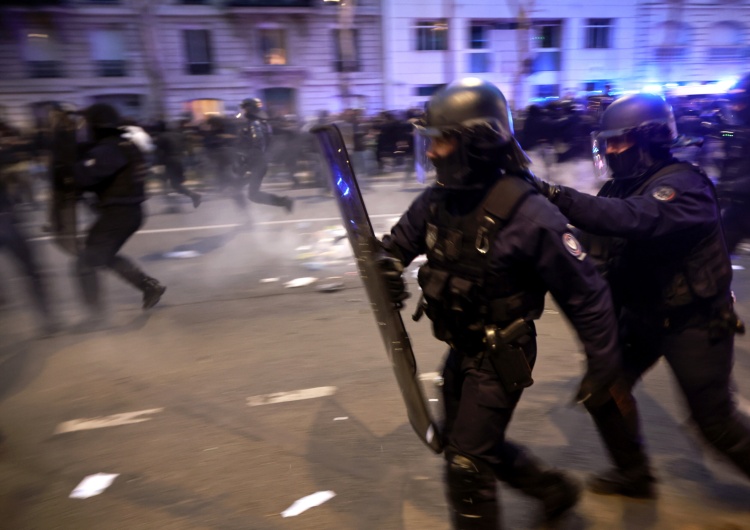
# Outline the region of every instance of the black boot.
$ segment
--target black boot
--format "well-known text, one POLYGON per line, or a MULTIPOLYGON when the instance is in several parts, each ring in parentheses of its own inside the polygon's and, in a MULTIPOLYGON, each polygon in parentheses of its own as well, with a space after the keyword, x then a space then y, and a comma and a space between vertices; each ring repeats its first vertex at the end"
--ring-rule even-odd
POLYGON ((143 309, 146 310, 155 306, 160 300, 166 289, 166 287, 162 285, 154 278, 148 278, 142 283, 143 297, 143 309))
POLYGON ((550 521, 559 517, 576 505, 580 498, 581 488, 576 481, 561 471, 545 467, 540 461, 521 450, 513 463, 509 467, 504 466, 499 476, 511 486, 542 502, 545 518, 550 521))
POLYGON ((288 196, 283 198, 283 204, 282 204, 287 213, 292 213, 294 204, 294 200, 290 197, 289 198, 288 196))
POLYGON ((142 271, 129 259, 121 255, 116 255, 112 260, 111 269, 127 282, 143 292, 143 310, 149 309, 156 305, 166 290, 166 288, 155 279, 148 276, 142 271))
POLYGON ((602 495, 620 495, 640 499, 655 499, 656 495, 655 484, 656 480, 647 469, 633 470, 626 472, 615 468, 593 477, 588 482, 588 488, 591 492, 602 495))
POLYGON ((192 192, 190 195, 194 208, 198 208, 202 201, 202 195, 196 192, 192 192))

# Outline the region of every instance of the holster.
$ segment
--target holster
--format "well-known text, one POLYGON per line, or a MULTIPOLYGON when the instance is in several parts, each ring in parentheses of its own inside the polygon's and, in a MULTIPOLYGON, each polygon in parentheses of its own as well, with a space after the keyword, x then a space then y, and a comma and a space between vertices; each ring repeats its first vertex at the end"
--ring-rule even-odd
POLYGON ((520 342, 531 335, 531 326, 523 319, 518 319, 504 328, 499 328, 493 325, 485 326, 485 341, 486 345, 485 358, 491 363, 506 391, 511 392, 516 392, 533 385, 532 371, 520 342))

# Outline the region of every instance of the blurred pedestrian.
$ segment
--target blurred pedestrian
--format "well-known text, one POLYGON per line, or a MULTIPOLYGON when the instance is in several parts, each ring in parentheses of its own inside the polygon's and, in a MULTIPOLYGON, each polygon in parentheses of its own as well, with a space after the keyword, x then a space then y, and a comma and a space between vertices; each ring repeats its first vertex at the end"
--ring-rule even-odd
POLYGON ((41 336, 49 336, 59 330, 59 324, 53 313, 47 286, 41 273, 37 257, 21 230, 18 220, 13 208, 14 204, 8 189, 5 169, 18 161, 18 155, 12 144, 4 142, 4 138, 0 135, 0 250, 6 249, 17 262, 22 273, 26 278, 32 302, 39 319, 39 332, 41 336))
POLYGON ((142 226, 144 219, 142 204, 146 198, 144 186, 146 171, 143 155, 136 144, 122 137, 118 112, 109 104, 94 104, 83 111, 92 143, 83 146, 75 167, 74 179, 76 187, 82 191, 91 191, 97 195, 97 219, 88 231, 77 261, 77 269, 80 288, 94 326, 102 323, 103 311, 97 269, 107 267, 143 293, 143 309, 149 309, 158 303, 166 289, 155 279, 145 274, 128 258, 119 253, 123 245, 142 226))
POLYGON ((237 142, 238 170, 241 175, 249 174, 249 190, 248 197, 253 202, 282 207, 290 214, 293 208, 293 200, 287 196, 282 196, 260 191, 262 182, 266 175, 268 168, 266 154, 271 138, 271 132, 268 122, 268 117, 263 109, 261 100, 257 98, 247 98, 241 103, 242 117, 244 121, 239 127, 237 142))
POLYGON ((724 143, 724 159, 722 164, 717 187, 723 207, 722 216, 728 251, 733 254, 742 240, 750 236, 750 73, 741 79, 729 93, 733 122, 722 126, 722 139, 724 143))
POLYGON ((195 209, 200 205, 202 198, 201 194, 193 191, 185 186, 185 175, 184 166, 182 161, 184 153, 183 138, 181 132, 173 128, 169 128, 163 121, 157 127, 155 143, 155 165, 163 165, 165 186, 167 181, 175 191, 190 198, 195 209))

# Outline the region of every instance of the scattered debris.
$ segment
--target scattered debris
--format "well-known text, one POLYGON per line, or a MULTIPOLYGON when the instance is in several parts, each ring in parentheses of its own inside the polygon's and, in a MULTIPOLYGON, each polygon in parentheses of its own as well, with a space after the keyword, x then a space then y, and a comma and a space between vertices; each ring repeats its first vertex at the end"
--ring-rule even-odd
POLYGON ((96 474, 87 476, 79 483, 69 496, 71 498, 84 499, 101 494, 104 491, 110 486, 119 474, 114 474, 98 473, 96 474))
POLYGON ((164 253, 164 257, 170 259, 185 259, 198 257, 202 255, 201 253, 194 250, 184 250, 180 251, 175 251, 164 253))
POLYGON ((300 277, 285 283, 284 286, 286 288, 292 288, 303 287, 314 283, 319 279, 312 277, 300 277))
POLYGON ((317 288, 318 291, 323 292, 335 292, 343 289, 345 285, 343 282, 332 282, 330 283, 320 284, 317 288))
POLYGON ((281 513, 281 517, 289 517, 296 516, 313 507, 318 506, 335 497, 335 492, 328 490, 330 491, 320 491, 302 498, 296 501, 288 508, 281 513))

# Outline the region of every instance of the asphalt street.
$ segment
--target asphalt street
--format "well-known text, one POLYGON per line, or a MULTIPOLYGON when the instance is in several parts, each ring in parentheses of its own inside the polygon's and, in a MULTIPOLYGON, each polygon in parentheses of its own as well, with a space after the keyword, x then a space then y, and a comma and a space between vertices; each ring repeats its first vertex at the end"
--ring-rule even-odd
MULTIPOLYGON (((37 340, 23 281, 6 255, 0 255, 0 286, 7 301, 0 309, 0 427, 7 437, 0 459, 0 530, 42 530, 201 529, 212 530, 448 530, 448 512, 442 485, 442 459, 428 450, 411 431, 395 381, 332 199, 314 189, 290 191, 296 202, 292 215, 273 207, 253 205, 246 216, 226 197, 211 192, 197 211, 186 201, 155 196, 148 200, 149 221, 123 250, 169 288, 160 304, 147 314, 140 310, 140 294, 111 275, 106 275, 108 329, 87 334, 76 329, 84 314, 73 287, 70 258, 60 253, 41 229, 43 212, 26 213, 26 228, 54 286, 56 308, 67 326, 63 334, 37 340), (117 474, 112 484, 99 494, 86 499, 69 498, 83 478, 98 473, 117 474), (333 497, 296 515, 281 516, 298 500, 318 492, 333 492, 333 497), (310 277, 297 288, 288 282, 310 277)), ((706 449, 694 434, 668 368, 661 362, 637 390, 648 445, 660 480, 658 501, 636 501, 585 494, 580 505, 555 527, 565 529, 750 529, 750 483, 706 449)), ((583 369, 583 357, 569 326, 551 299, 538 325, 540 353, 533 386, 524 393, 509 434, 555 467, 565 468, 580 479, 609 465, 589 416, 569 403, 583 369)), ((373 178, 364 196, 377 233, 385 232, 422 188, 397 176, 373 178)), ((434 382, 445 348, 432 338, 428 321, 411 322, 414 296, 403 312, 430 404, 439 410, 439 392, 434 382)), ((508 529, 542 528, 538 504, 502 487, 503 518, 508 529)), ((750 414, 750 337, 737 339, 735 376, 743 410, 750 414)), ((750 256, 737 257, 734 285, 740 315, 750 320, 750 256)), ((598 186, 585 163, 572 163, 551 174, 554 180, 592 191, 598 186)), ((417 292, 413 266, 406 273, 411 293, 417 292)), ((283 190, 285 181, 270 182, 271 189, 283 190)))

